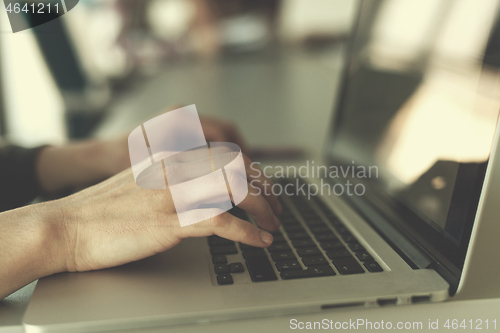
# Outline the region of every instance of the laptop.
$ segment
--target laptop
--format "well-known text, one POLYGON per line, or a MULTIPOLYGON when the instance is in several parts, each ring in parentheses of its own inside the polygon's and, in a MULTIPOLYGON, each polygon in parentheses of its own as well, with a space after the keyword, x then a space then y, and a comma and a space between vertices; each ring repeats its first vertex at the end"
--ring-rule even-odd
MULTIPOLYGON (((285 209, 280 218, 282 225, 274 235, 274 243, 267 249, 258 249, 217 237, 187 239, 173 249, 146 259, 118 267, 93 272, 56 274, 39 281, 24 318, 26 332, 79 332, 188 324, 315 312, 340 308, 393 306, 442 301, 465 289, 478 273, 469 268, 478 266, 477 250, 496 246, 496 240, 479 237, 479 227, 491 222, 493 180, 500 176, 495 160, 500 152, 497 124, 500 107, 499 70, 496 13, 497 7, 486 9, 473 0, 428 8, 419 0, 408 8, 395 1, 367 1, 360 4, 358 22, 346 52, 342 88, 338 91, 331 126, 321 158, 284 164, 269 164, 267 170, 275 179, 275 189, 285 209), (475 15, 481 15, 481 28, 477 27, 475 15)), ((230 212, 253 223, 253 218, 237 207, 230 212)))

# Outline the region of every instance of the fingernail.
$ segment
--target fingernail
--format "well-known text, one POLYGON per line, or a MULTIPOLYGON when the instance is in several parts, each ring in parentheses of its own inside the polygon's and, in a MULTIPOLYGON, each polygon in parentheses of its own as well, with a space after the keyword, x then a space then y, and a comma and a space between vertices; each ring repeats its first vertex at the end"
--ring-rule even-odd
POLYGON ((273 222, 277 229, 278 228, 280 227, 280 222, 276 216, 274 216, 273 222))
POLYGON ((265 244, 269 245, 271 244, 273 240, 273 236, 269 233, 263 230, 261 230, 260 233, 260 238, 265 244))

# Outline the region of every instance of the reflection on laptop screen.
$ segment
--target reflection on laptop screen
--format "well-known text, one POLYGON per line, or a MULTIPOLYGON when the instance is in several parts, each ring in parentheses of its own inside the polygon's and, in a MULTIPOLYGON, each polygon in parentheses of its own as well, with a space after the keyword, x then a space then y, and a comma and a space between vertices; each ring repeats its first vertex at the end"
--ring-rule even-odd
POLYGON ((332 148, 333 155, 358 164, 379 166, 379 182, 386 192, 401 204, 410 209, 452 243, 458 247, 471 211, 475 211, 480 190, 477 186, 483 179, 493 139, 500 107, 499 53, 500 47, 500 25, 497 15, 498 1, 395 1, 372 2, 369 9, 363 4, 360 16, 360 27, 356 33, 344 90, 338 108, 332 148))

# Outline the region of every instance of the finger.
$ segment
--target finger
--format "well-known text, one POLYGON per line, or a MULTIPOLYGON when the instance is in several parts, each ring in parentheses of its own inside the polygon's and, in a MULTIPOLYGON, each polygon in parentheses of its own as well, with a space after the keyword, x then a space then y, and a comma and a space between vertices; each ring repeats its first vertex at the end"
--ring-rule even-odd
POLYGON ((213 172, 201 177, 189 181, 183 182, 173 185, 168 185, 174 201, 175 207, 177 212, 184 212, 195 209, 200 206, 225 202, 230 206, 229 195, 227 185, 224 178, 223 173, 219 171, 220 172, 213 172))
POLYGON ((215 235, 238 242, 241 242, 252 246, 261 247, 267 247, 272 244, 273 238, 271 234, 246 221, 240 219, 234 216, 229 213, 218 210, 206 209, 206 214, 211 216, 205 220, 187 227, 178 228, 177 235, 179 238, 200 237, 215 235))
POLYGON ((248 184, 248 195, 238 205, 238 206, 252 215, 253 215, 258 225, 262 228, 268 230, 273 231, 279 229, 280 223, 270 206, 267 200, 261 195, 259 190, 252 187, 248 184))
MULTIPOLYGON (((252 187, 247 183, 245 178, 234 172, 226 172, 226 176, 228 180, 233 186, 227 187, 222 174, 212 173, 204 177, 200 178, 195 182, 187 182, 172 186, 168 186, 174 199, 175 207, 178 213, 188 212, 202 205, 221 203, 229 199, 228 194, 233 198, 237 198, 238 206, 254 216, 259 226, 267 230, 274 230, 278 229, 280 224, 269 204, 260 193, 260 189, 252 187)), ((191 222, 197 219, 190 218, 191 222)))
POLYGON ((219 142, 223 142, 225 141, 234 143, 238 145, 241 149, 243 153, 248 153, 248 149, 246 144, 239 131, 235 125, 230 122, 224 121, 218 119, 210 118, 205 117, 205 122, 202 122, 202 125, 207 141, 219 142))
MULTIPOLYGON (((244 175, 245 168, 242 156, 240 157, 241 163, 237 165, 232 165, 238 163, 231 163, 240 155, 239 151, 233 151, 232 147, 222 146, 221 144, 211 143, 217 147, 204 147, 178 153, 163 160, 164 168, 168 179, 169 185, 175 185, 181 182, 187 181, 204 176, 212 172, 226 167, 230 169, 241 165, 241 171, 244 175)), ((228 143, 223 143, 223 145, 231 145, 228 143)))
MULTIPOLYGON (((236 146, 234 147, 212 143, 211 148, 211 156, 213 160, 213 165, 217 169, 224 168, 230 188, 233 192, 233 196, 236 201, 232 201, 237 205, 246 195, 248 186, 247 182, 251 182, 252 187, 259 189, 261 193, 267 201, 276 215, 280 214, 282 210, 281 205, 277 197, 271 190, 274 185, 272 181, 255 165, 244 155, 240 152, 232 151, 235 147, 239 150, 236 146), (234 191, 243 195, 234 196, 234 191), (243 182, 239 181, 242 176, 243 182), (242 189, 240 185, 244 186, 242 189), (233 183, 231 179, 235 181, 233 183)), ((184 173, 190 169, 188 165, 182 166, 184 173)))
MULTIPOLYGON (((254 216, 258 224, 263 228, 269 230, 276 230, 279 226, 279 222, 275 215, 275 211, 279 213, 281 210, 280 204, 275 196, 270 193, 267 199, 261 195, 262 189, 258 187, 252 186, 247 182, 248 176, 245 171, 245 163, 240 152, 239 155, 241 162, 238 164, 236 159, 227 164, 224 168, 225 173, 219 172, 211 172, 204 176, 185 182, 176 184, 172 184, 169 178, 169 186, 175 203, 176 209, 179 213, 188 211, 204 204, 222 203, 230 198, 234 203, 254 216), (274 211, 271 205, 275 206, 274 211)), ((230 157, 231 153, 226 153, 220 149, 223 154, 212 154, 217 158, 214 164, 225 164, 223 157, 230 157)), ((193 170, 189 170, 188 164, 183 167, 185 172, 193 173, 193 170)), ((167 170, 167 178, 169 171, 167 170)), ((263 178, 270 182, 267 178, 263 178)))
POLYGON ((274 185, 271 179, 267 177, 263 171, 247 157, 245 155, 243 156, 247 174, 247 179, 251 186, 258 187, 265 199, 266 199, 276 215, 281 214, 282 210, 281 204, 277 196, 273 194, 272 189, 274 185))
POLYGON ((221 131, 218 129, 207 129, 205 130, 204 131, 206 140, 209 142, 222 142, 229 141, 225 134, 221 131))
POLYGON ((234 143, 238 145, 243 153, 243 154, 247 154, 249 151, 246 143, 242 136, 241 136, 240 132, 236 126, 230 123, 229 123, 224 128, 229 141, 234 143))

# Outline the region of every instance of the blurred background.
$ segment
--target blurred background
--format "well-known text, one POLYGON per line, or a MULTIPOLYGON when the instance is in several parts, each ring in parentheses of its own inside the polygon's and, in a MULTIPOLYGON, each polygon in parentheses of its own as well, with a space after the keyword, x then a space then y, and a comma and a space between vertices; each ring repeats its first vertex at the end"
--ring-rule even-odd
MULTIPOLYGON (((332 102, 334 75, 338 70, 338 47, 348 36, 356 9, 355 0, 81 0, 77 6, 61 18, 32 29, 12 34, 5 10, 1 14, 1 56, 4 114, 2 123, 3 133, 10 141, 27 146, 59 142, 89 136, 111 136, 125 131, 150 118, 169 106, 183 104, 196 104, 200 114, 220 116, 236 122, 251 143, 266 145, 269 137, 276 137, 276 128, 286 128, 290 120, 279 118, 288 115, 297 90, 313 90, 310 98, 291 108, 303 110, 302 118, 307 119, 308 105, 321 107, 326 118, 332 102)), ((274 143, 293 144, 285 139, 274 143)))
MULTIPOLYGON (((0 44, 3 114, 0 118, 1 135, 13 142, 27 146, 92 137, 109 137, 126 132, 170 106, 195 103, 200 114, 223 117, 236 123, 253 147, 291 147, 319 151, 328 129, 345 59, 345 45, 349 38, 357 14, 358 0, 82 0, 77 6, 61 18, 32 29, 12 34, 5 10, 0 15, 0 44)), ((434 51, 464 57, 480 57, 489 37, 488 32, 496 17, 498 1, 436 0, 403 1, 397 0, 370 0, 371 16, 363 18, 360 26, 365 33, 364 53, 371 65, 389 71, 414 69, 434 51), (393 30, 395 23, 402 29, 393 30)))

